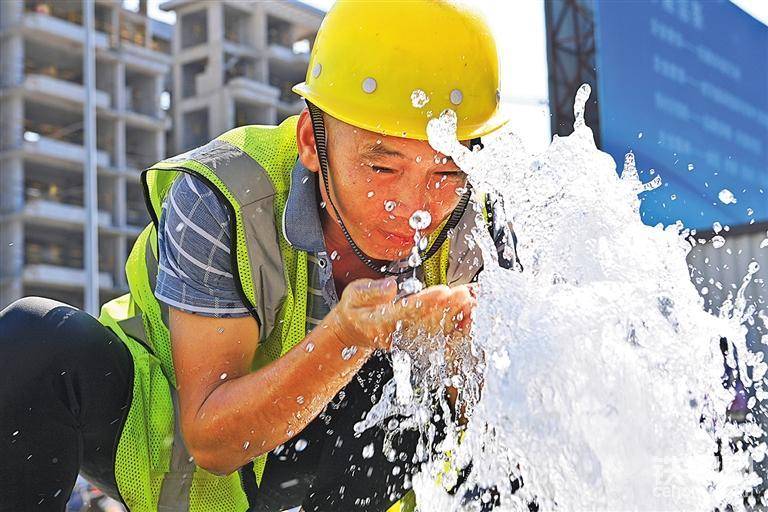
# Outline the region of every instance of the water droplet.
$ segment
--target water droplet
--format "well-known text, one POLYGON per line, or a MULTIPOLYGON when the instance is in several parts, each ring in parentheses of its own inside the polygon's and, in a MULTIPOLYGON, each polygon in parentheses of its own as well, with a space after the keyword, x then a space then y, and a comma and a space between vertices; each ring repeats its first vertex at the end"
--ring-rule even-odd
POLYGON ((374 447, 372 443, 367 445, 363 447, 362 454, 363 458, 368 459, 372 458, 374 454, 374 447))
POLYGON ((418 244, 418 248, 421 250, 425 250, 427 247, 429 241, 427 237, 421 237, 419 240, 418 244))
POLYGON ((584 115, 586 103, 591 93, 591 89, 590 85, 585 83, 580 86, 574 100, 574 131, 585 126, 584 115))
POLYGON ((716 220, 713 224, 713 230, 715 234, 719 233, 722 229, 722 225, 717 221, 716 220))
POLYGON ((708 287, 703 287, 700 292, 702 296, 706 295, 710 292, 709 291, 708 287))
POLYGON ((295 444, 295 451, 300 452, 301 452, 306 448, 308 444, 307 440, 306 440, 302 438, 302 439, 297 440, 295 444))
POLYGON ((428 211, 422 210, 416 210, 411 216, 409 220, 409 224, 412 229, 421 231, 427 229, 431 224, 432 220, 431 215, 428 211))
POLYGON ((419 252, 415 252, 411 253, 408 259, 408 265, 411 267, 417 267, 422 264, 422 259, 418 253, 419 252))
POLYGON ((310 342, 308 342, 305 347, 306 352, 311 353, 314 349, 315 347, 314 343, 310 342))
POLYGON ((671 194, 670 199, 674 201, 675 200, 677 199, 677 195, 675 194, 671 194))
POLYGON ((299 404, 303 404, 305 400, 303 396, 301 395, 299 395, 298 397, 297 395, 296 402, 299 404))
MULTIPOLYGON (((408 295, 420 292, 423 288, 423 283, 418 279, 414 277, 409 277, 402 282, 399 287, 401 291, 408 295)), ((406 303, 404 299, 404 306, 406 303)), ((402 325, 400 322, 400 326, 402 325)))
POLYGON ((370 198, 374 196, 374 192, 373 191, 370 191, 367 193, 367 197, 370 198))
POLYGON ((420 163, 422 161, 422 157, 421 155, 417 155, 415 159, 416 163, 420 163))
POLYGON ((687 164, 688 171, 693 171, 694 169, 694 164, 692 163, 688 163, 688 166, 687 164))
POLYGON ((723 189, 719 192, 718 197, 721 202, 725 204, 733 204, 737 203, 737 199, 731 191, 727 189, 723 189))
POLYGON ((460 196, 464 195, 467 191, 467 188, 463 187, 458 187, 455 189, 455 193, 459 196, 460 196))
POLYGON ((759 263, 755 261, 752 261, 748 266, 748 273, 753 274, 759 271, 760 267, 759 263))
POLYGON ((342 350, 341 355, 343 360, 348 360, 352 358, 356 353, 358 349, 357 350, 357 346, 353 345, 352 346, 346 347, 342 350))
POLYGON ((396 475, 400 474, 401 470, 400 466, 394 466, 392 469, 392 475, 396 475))
POLYGON ((396 206, 396 202, 392 200, 386 200, 384 203, 384 207, 385 211, 390 212, 394 210, 396 206))
POLYGON ((642 131, 638 133, 637 138, 640 139, 643 137, 643 133, 642 131))
POLYGON ((220 380, 225 380, 227 376, 227 373, 225 372, 220 375, 220 380))
POLYGON ((309 179, 309 176, 304 176, 301 181, 302 184, 306 184, 309 179))
POLYGON ((712 238, 712 243, 713 247, 717 248, 721 248, 725 243, 725 238, 719 235, 717 235, 712 238))
POLYGON ((747 208, 746 212, 747 216, 752 216, 754 212, 752 208, 747 208))
POLYGON ((183 228, 185 223, 181 222, 179 223, 178 223, 175 229, 176 232, 180 232, 183 228))
POLYGON ((430 98, 424 91, 420 89, 415 89, 411 94, 411 103, 414 108, 421 108, 425 106, 429 102, 430 98))
POLYGON ((331 254, 330 256, 331 260, 335 260, 338 259, 338 253, 335 249, 331 254))
POLYGON ((243 450, 247 450, 250 445, 250 443, 249 441, 245 441, 243 445, 243 450))

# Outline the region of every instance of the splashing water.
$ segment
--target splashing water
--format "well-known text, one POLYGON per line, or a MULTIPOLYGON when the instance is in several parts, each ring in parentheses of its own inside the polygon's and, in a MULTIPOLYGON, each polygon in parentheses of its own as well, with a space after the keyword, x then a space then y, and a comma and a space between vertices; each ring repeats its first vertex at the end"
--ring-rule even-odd
MULTIPOLYGON (((758 267, 750 266, 736 297, 726 301, 717 316, 704 311, 702 299, 691 282, 685 257, 692 247, 683 225, 648 227, 640 221, 638 195, 661 185, 661 177, 641 183, 632 153, 627 154, 619 177, 612 157, 596 149, 591 131, 584 121, 584 110, 591 90, 585 84, 576 94, 574 133, 557 137, 542 155, 528 154, 518 137, 507 131, 483 138, 485 149, 473 153, 456 141, 456 115, 449 110, 428 122, 430 146, 453 159, 478 190, 494 190, 503 196, 506 217, 513 221, 523 273, 502 269, 496 262, 497 251, 485 229, 475 229, 474 240, 483 251, 485 267, 479 278, 479 305, 474 318, 472 343, 466 342, 460 368, 449 368, 444 357, 445 339, 407 340, 396 332, 393 360, 396 378, 384 386, 383 397, 356 428, 358 432, 377 424, 391 429, 419 428, 423 438, 415 457, 426 462, 412 480, 420 511, 475 510, 495 497, 501 503, 495 510, 528 510, 528 503, 536 501, 541 510, 709 510, 727 503, 742 509, 742 494, 757 483, 747 469, 749 452, 723 450, 720 470, 714 455, 717 439, 756 439, 763 434, 753 421, 740 425, 727 422, 725 412, 734 394, 722 385, 723 362, 718 343, 725 336, 744 357, 727 359, 745 386, 755 386, 766 397, 762 380, 768 366, 746 348, 743 321, 768 321, 768 315, 747 306, 744 291, 758 267), (449 427, 439 443, 428 421, 433 414, 426 389, 456 386, 469 423, 462 435, 460 427, 449 427), (408 417, 392 425, 386 420, 396 414, 408 417), (513 494, 511 482, 522 478, 523 486, 513 494)), ((451 417, 444 400, 440 401, 443 417, 451 417)), ((755 461, 766 445, 757 443, 755 461)))
POLYGON ((428 211, 422 210, 416 210, 409 219, 409 225, 415 231, 414 238, 414 244, 408 259, 408 265, 414 269, 413 275, 405 279, 399 286, 401 292, 400 297, 412 294, 417 293, 423 289, 423 284, 416 276, 416 268, 422 264, 422 259, 419 251, 426 249, 427 237, 422 236, 421 231, 427 229, 431 224, 431 215, 428 211))
POLYGON ((718 193, 718 197, 721 202, 725 204, 733 204, 737 203, 737 200, 733 193, 728 189, 723 189, 718 193))
POLYGON ((411 103, 414 108, 421 108, 425 106, 429 102, 430 98, 422 89, 417 89, 411 92, 411 103))

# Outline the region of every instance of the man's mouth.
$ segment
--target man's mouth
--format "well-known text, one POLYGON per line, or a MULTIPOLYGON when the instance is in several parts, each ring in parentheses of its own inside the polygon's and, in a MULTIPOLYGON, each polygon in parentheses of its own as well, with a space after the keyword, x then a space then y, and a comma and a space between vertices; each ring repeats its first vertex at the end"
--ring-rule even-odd
POLYGON ((403 234, 386 231, 382 229, 378 230, 383 234, 384 238, 390 241, 395 242, 401 245, 413 245, 414 241, 413 238, 414 234, 403 234))

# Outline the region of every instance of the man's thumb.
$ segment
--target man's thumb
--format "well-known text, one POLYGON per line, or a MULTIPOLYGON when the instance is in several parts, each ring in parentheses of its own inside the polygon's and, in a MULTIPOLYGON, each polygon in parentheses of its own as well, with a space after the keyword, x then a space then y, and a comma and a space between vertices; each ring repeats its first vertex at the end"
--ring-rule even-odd
POLYGON ((353 295, 353 303, 360 305, 390 301, 395 298, 397 291, 396 279, 389 277, 375 280, 369 279, 358 280, 351 284, 353 295))

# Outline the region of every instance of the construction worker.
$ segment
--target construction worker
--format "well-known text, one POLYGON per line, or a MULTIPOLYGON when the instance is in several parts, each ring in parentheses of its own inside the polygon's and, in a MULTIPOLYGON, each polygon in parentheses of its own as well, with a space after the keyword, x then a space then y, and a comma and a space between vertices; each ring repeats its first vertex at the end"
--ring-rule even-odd
MULTIPOLYGON (((386 510, 408 493, 410 477, 417 468, 415 433, 395 436, 392 453, 385 453, 383 428, 354 431, 393 373, 387 353, 396 327, 446 335, 455 346, 466 343, 476 298, 470 286, 482 266, 482 254, 466 239, 476 223, 475 202, 491 217, 492 204, 469 186, 466 176, 449 157, 433 150, 427 141, 426 123, 448 108, 457 113, 457 138, 469 147, 502 125, 496 47, 487 24, 471 9, 452 1, 338 1, 327 14, 313 47, 305 81, 292 89, 307 101, 307 109, 275 126, 239 126, 203 146, 155 164, 141 175, 151 220, 133 246, 125 268, 130 292, 103 305, 98 321, 74 307, 38 296, 20 299, 0 312, 1 435, 0 506, 3 510, 62 510, 79 472, 133 511, 216 511, 279 510, 300 505, 305 510, 386 510), (415 274, 408 262, 416 234, 409 220, 416 211, 421 217, 420 234, 429 238, 416 259, 416 276, 428 286, 407 301, 396 297, 405 279, 415 274)), ((511 235, 502 222, 488 224, 498 243, 511 235)))

